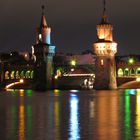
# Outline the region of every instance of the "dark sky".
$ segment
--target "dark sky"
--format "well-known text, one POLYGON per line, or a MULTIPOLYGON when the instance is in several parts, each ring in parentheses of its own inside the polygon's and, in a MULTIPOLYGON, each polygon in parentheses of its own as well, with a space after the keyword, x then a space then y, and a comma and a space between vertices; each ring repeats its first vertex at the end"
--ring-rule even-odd
MULTIPOLYGON (((92 44, 97 40, 96 31, 96 25, 100 22, 102 14, 103 5, 102 4, 102 0, 41 0, 1 0, 0 3, 0 52, 17 50, 18 51, 30 51, 31 45, 34 44, 35 40, 36 27, 38 27, 40 23, 41 15, 41 6, 43 2, 45 6, 45 12, 47 19, 47 23, 52 29, 52 43, 56 45, 56 50, 60 52, 71 52, 78 53, 88 49, 92 49, 92 44)), ((114 28, 114 39, 118 44, 118 54, 127 54, 131 53, 136 54, 140 54, 140 4, 140 0, 107 0, 107 13, 109 18, 109 22, 113 24, 114 28)))

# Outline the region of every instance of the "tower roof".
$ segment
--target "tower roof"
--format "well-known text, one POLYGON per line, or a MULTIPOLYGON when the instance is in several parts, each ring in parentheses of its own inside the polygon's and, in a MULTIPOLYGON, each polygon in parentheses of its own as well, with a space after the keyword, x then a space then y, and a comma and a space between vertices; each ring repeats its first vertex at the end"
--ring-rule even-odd
POLYGON ((40 25, 40 29, 46 27, 47 27, 47 23, 46 18, 44 14, 44 8, 45 8, 43 4, 42 9, 42 15, 40 25))
POLYGON ((108 20, 106 13, 106 0, 103 0, 103 15, 101 20, 101 24, 108 24, 109 23, 108 20))

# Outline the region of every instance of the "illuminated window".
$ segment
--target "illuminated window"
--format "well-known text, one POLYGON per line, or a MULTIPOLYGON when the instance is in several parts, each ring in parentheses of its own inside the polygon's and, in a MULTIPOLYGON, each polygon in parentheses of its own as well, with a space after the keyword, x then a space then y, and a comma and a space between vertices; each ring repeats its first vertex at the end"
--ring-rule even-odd
POLYGON ((62 73, 61 74, 61 69, 57 69, 56 74, 59 78, 60 77, 62 73))
POLYGON ((140 76, 140 68, 137 68, 137 72, 136 70, 138 76, 139 74, 140 76))
POLYGON ((16 79, 19 79, 20 78, 19 71, 16 71, 16 75, 15 73, 16 79))
POLYGON ((25 74, 25 78, 29 79, 30 77, 30 71, 27 71, 25 74))
POLYGON ((5 79, 9 79, 10 78, 9 75, 9 71, 6 71, 5 74, 5 79))
POLYGON ((129 58, 128 61, 129 64, 134 64, 134 58, 129 58))
POLYGON ((124 70, 124 76, 128 76, 129 74, 129 70, 130 69, 126 68, 124 70))
POLYGON ((24 71, 21 71, 20 76, 20 78, 25 78, 24 73, 24 71))
POLYGON ((33 79, 34 73, 34 71, 31 71, 30 77, 32 78, 30 79, 33 79))
POLYGON ((12 71, 10 75, 11 79, 15 79, 15 71, 12 71))
POLYGON ((39 34, 39 40, 42 41, 42 34, 39 34))
POLYGON ((123 71, 120 67, 118 70, 118 77, 122 77, 123 75, 123 71))
POLYGON ((135 71, 132 67, 130 70, 130 74, 131 76, 135 75, 135 71))
POLYGON ((32 56, 34 53, 34 47, 32 45, 32 56))
POLYGON ((72 60, 71 63, 72 66, 75 66, 76 65, 76 61, 74 60, 72 60))
POLYGON ((101 65, 104 65, 104 62, 102 58, 101 61, 101 65))

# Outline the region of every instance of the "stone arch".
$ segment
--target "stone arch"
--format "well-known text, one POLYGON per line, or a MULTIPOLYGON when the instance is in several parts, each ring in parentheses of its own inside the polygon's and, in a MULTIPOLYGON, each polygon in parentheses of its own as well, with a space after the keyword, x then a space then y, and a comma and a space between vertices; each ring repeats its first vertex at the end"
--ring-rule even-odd
POLYGON ((26 78, 28 79, 32 77, 30 75, 31 73, 29 69, 27 72, 26 70, 25 77, 26 78))
POLYGON ((139 66, 136 70, 136 73, 139 77, 140 75, 140 68, 139 66))
POLYGON ((124 76, 129 76, 129 68, 125 68, 124 71, 124 76))
POLYGON ((19 79, 20 78, 19 71, 16 71, 15 75, 16 79, 19 79))
POLYGON ((132 68, 130 70, 130 76, 134 76, 135 74, 135 70, 136 69, 132 68))
POLYGON ((11 79, 15 79, 15 71, 11 71, 10 76, 11 79))
POLYGON ((122 77, 124 74, 123 69, 121 68, 119 68, 117 73, 118 75, 118 77, 122 77))
POLYGON ((9 72, 10 71, 6 71, 5 74, 5 79, 10 79, 9 72))
POLYGON ((30 78, 33 79, 34 75, 34 71, 32 70, 30 74, 30 78))
POLYGON ((140 88, 140 81, 132 80, 134 81, 130 81, 123 84, 118 87, 118 88, 123 89, 135 89, 140 88))
POLYGON ((20 78, 25 78, 24 71, 21 71, 20 76, 20 78))

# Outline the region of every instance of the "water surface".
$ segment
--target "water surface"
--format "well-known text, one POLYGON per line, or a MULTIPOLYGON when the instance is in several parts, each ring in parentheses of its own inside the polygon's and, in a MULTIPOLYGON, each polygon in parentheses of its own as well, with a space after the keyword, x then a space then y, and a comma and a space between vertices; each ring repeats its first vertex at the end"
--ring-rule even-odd
POLYGON ((3 140, 68 140, 121 140, 140 140, 140 89, 134 89, 128 90, 97 91, 93 90, 89 90, 80 91, 76 90, 62 91, 57 90, 44 92, 37 92, 30 90, 26 90, 0 91, 0 139, 3 140))

